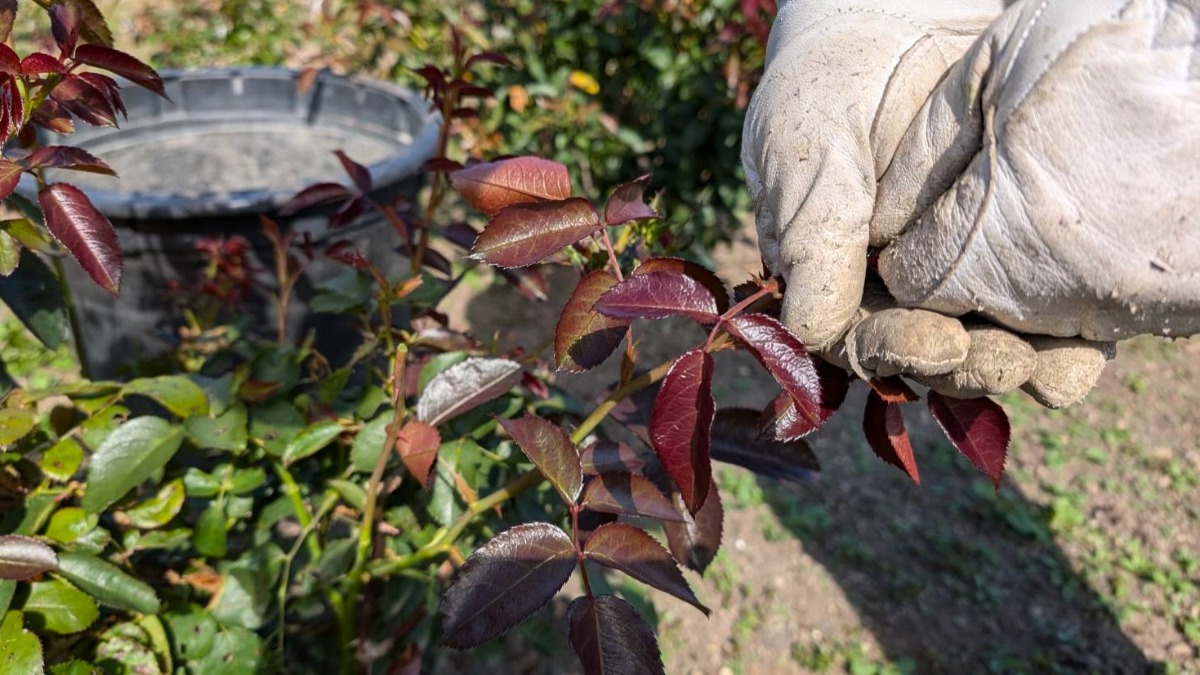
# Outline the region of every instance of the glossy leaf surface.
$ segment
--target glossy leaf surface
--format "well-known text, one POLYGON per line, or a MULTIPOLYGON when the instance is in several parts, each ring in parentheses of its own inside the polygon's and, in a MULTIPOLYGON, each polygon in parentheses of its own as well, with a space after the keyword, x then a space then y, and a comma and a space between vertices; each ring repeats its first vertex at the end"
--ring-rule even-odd
POLYGON ((632 181, 622 184, 615 188, 605 205, 604 212, 605 223, 610 226, 620 225, 635 220, 653 219, 657 217, 657 212, 644 201, 644 194, 649 185, 651 175, 644 175, 632 181))
POLYGON ((580 597, 572 602, 568 610, 569 639, 582 664, 585 675, 664 675, 664 670, 654 633, 634 607, 624 600, 611 595, 603 595, 594 598, 580 597))
POLYGON ((584 553, 588 559, 605 566, 619 570, 646 584, 670 594, 696 607, 707 615, 710 610, 700 603, 686 582, 675 561, 662 545, 641 528, 626 523, 610 523, 600 527, 589 536, 584 546, 584 553))
POLYGON ((440 373, 431 380, 422 393, 417 404, 417 419, 434 426, 466 412, 504 394, 521 381, 521 365, 508 359, 470 358, 440 373))
POLYGON ((531 415, 516 420, 498 419, 499 423, 518 445, 522 451, 548 480, 567 504, 574 503, 582 487, 582 471, 578 449, 565 432, 555 424, 531 415))
POLYGON ((1011 432, 1008 417, 1000 406, 988 398, 958 399, 930 391, 927 398, 930 412, 956 449, 980 470, 990 477, 998 490, 1004 469, 1011 432))
POLYGON ((688 352, 678 358, 664 379, 655 401, 650 431, 654 449, 663 467, 679 487, 684 502, 691 513, 696 513, 704 502, 711 482, 710 437, 715 408, 711 390, 713 369, 712 358, 707 352, 697 349, 688 352))
POLYGON ((820 379, 815 362, 801 342, 777 320, 762 314, 743 314, 730 319, 727 325, 729 332, 743 344, 768 371, 796 405, 796 413, 815 426, 820 426, 822 419, 823 398, 820 379))
POLYGON ((115 565, 90 554, 64 551, 59 556, 59 574, 104 604, 118 609, 146 614, 156 614, 160 607, 159 601, 153 589, 147 584, 131 576, 115 565))
POLYGON ((47 227, 76 259, 91 278, 104 289, 115 295, 119 292, 123 263, 123 257, 115 230, 109 220, 95 208, 83 192, 74 186, 64 183, 55 183, 42 188, 37 195, 43 211, 47 227))
POLYGON ((623 320, 644 319, 659 319, 680 315, 687 316, 701 323, 714 323, 719 315, 716 300, 712 294, 703 284, 680 272, 664 270, 632 275, 602 295, 595 303, 595 310, 606 316, 623 320))
POLYGON ((477 164, 450 174, 451 184, 473 207, 490 215, 510 205, 531 202, 564 200, 571 196, 571 184, 567 168, 560 163, 535 157, 519 157, 499 161, 477 164))
POLYGON ((879 458, 905 472, 915 483, 920 484, 920 478, 911 442, 906 429, 900 404, 886 401, 878 392, 873 390, 869 395, 864 412, 863 425, 864 434, 871 448, 879 458))
POLYGON ((58 568, 58 561, 54 550, 45 544, 33 538, 19 535, 2 535, 0 539, 0 580, 25 580, 58 568))
MULTIPOLYGON (((795 402, 789 394, 784 391, 762 410, 759 422, 761 437, 787 441, 796 440, 816 430, 819 426, 799 414, 795 402)), ((818 421, 822 424, 830 419, 841 407, 848 392, 850 380, 846 371, 838 367, 820 360, 815 360, 820 383, 821 399, 818 421)))
POLYGON ((649 480, 641 476, 625 473, 603 473, 590 480, 584 490, 580 503, 590 510, 621 515, 648 517, 666 521, 685 522, 667 497, 649 480))
POLYGON ((564 248, 573 244, 598 230, 602 225, 594 208, 586 199, 574 198, 560 201, 510 205, 497 212, 477 238, 471 251, 471 258, 504 268, 526 267, 538 263, 564 248))
POLYGON ((443 644, 462 649, 475 647, 508 631, 551 600, 570 576, 576 565, 575 549, 570 537, 558 527, 545 523, 533 523, 516 526, 498 535, 476 550, 456 573, 442 597, 438 612, 442 618, 443 644))
POLYGON ((147 416, 134 419, 124 423, 109 434, 91 457, 87 477, 87 487, 80 505, 90 513, 99 513, 165 466, 179 448, 184 436, 183 429, 160 418, 147 416))
POLYGON ((716 301, 718 313, 722 313, 729 309, 729 292, 724 283, 718 276, 705 267, 694 262, 680 258, 670 257, 653 257, 643 260, 633 271, 631 276, 637 276, 654 272, 665 272, 680 273, 698 282, 710 291, 716 301))
POLYGON ((630 324, 628 320, 611 318, 600 313, 594 309, 595 302, 602 295, 617 284, 616 278, 608 271, 598 270, 589 274, 580 281, 563 308, 555 330, 554 350, 556 363, 559 369, 569 372, 583 372, 603 363, 621 343, 630 324))

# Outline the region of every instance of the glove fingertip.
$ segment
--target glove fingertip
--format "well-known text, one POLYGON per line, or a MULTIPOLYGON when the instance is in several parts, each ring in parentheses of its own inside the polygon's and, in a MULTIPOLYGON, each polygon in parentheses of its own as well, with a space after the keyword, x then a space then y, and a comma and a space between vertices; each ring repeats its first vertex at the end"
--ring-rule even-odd
POLYGON ((1037 368, 1022 389, 1040 404, 1048 408, 1056 409, 1066 407, 1082 401, 1095 386, 1102 374, 1106 365, 1115 356, 1115 344, 1096 342, 1072 338, 1030 338, 1030 342, 1038 354, 1037 368))

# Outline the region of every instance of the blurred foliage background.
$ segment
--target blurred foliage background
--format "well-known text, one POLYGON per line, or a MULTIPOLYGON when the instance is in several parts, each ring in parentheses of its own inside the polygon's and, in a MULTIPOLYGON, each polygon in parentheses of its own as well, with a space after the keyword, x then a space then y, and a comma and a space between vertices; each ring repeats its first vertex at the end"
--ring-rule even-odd
MULTIPOLYGON (((700 256, 715 243, 729 239, 750 208, 739 159, 739 140, 745 106, 761 68, 766 35, 775 0, 320 0, 178 0, 167 3, 139 0, 99 2, 106 11, 121 46, 160 68, 248 65, 328 69, 343 74, 362 74, 414 87, 423 84, 412 70, 429 62, 442 63, 449 48, 449 27, 454 24, 474 47, 501 52, 518 63, 516 69, 495 69, 491 81, 478 83, 495 89, 497 96, 479 120, 466 120, 467 150, 481 159, 508 154, 539 154, 571 166, 586 194, 603 194, 629 178, 652 171, 676 246, 689 247, 700 256)), ((18 25, 17 41, 46 37, 29 15, 24 33, 18 25)))

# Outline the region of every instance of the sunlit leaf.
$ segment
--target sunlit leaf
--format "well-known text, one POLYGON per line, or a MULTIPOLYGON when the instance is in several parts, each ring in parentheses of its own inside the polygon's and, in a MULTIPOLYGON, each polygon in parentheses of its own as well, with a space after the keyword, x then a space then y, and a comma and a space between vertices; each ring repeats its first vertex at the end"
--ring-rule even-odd
POLYGON ((605 205, 604 216, 606 224, 610 226, 620 225, 635 220, 653 219, 657 217, 657 212, 644 201, 644 193, 648 186, 651 176, 646 174, 630 182, 622 184, 615 188, 605 205))
POLYGON ((682 315, 706 324, 715 322, 719 316, 715 298, 705 286, 691 277, 679 272, 664 270, 632 275, 602 295, 595 303, 595 310, 609 317, 626 320, 639 319, 658 319, 682 315))
POLYGON ((646 465, 646 458, 640 455, 629 446, 623 443, 601 439, 597 439, 586 446, 581 452, 580 457, 583 470, 585 474, 594 475, 617 472, 632 473, 640 473, 646 465))
POLYGON ((466 412, 504 394, 517 385, 521 379, 521 365, 508 359, 470 358, 447 369, 432 379, 422 393, 417 404, 417 419, 434 426, 466 412))
POLYGON ((513 439, 525 454, 555 488, 566 503, 574 503, 582 487, 582 473, 578 448, 561 428, 543 419, 528 415, 524 418, 513 420, 499 418, 498 422, 513 439))
POLYGON ((154 496, 128 509, 124 513, 129 522, 137 528, 146 529, 153 529, 164 526, 169 522, 181 511, 186 494, 185 488, 182 479, 176 479, 163 485, 154 496))
POLYGON ((1010 437, 1010 424, 1007 416, 1000 406, 988 398, 958 399, 930 391, 927 398, 931 413, 953 445, 979 469, 991 478, 998 490, 1004 469, 1010 437))
POLYGON ((0 580, 25 580, 58 568, 58 560, 53 550, 48 546, 33 538, 17 535, 1 535, 0 540, 0 580))
POLYGON ((663 381, 654 405, 650 431, 654 449, 663 467, 679 487, 684 502, 691 513, 696 513, 704 503, 711 482, 710 437, 715 408, 711 390, 713 366, 711 355, 699 348, 685 353, 677 359, 663 381))
POLYGON ((282 459, 285 464, 290 464, 314 454, 326 447, 346 430, 339 422, 332 420, 325 420, 310 425, 305 428, 290 441, 284 449, 282 459))
POLYGON ((689 277, 698 282, 710 291, 716 301, 718 313, 723 313, 729 309, 729 292, 724 283, 717 275, 700 264, 680 258, 670 257, 652 257, 641 261, 630 276, 637 276, 654 272, 666 272, 679 273, 689 277))
POLYGON ((59 2, 49 7, 52 34, 61 51, 65 54, 70 55, 74 52, 78 39, 83 17, 81 5, 69 2, 59 2))
POLYGON ((884 402, 891 404, 900 404, 917 401, 920 397, 898 376, 883 378, 873 378, 868 383, 872 390, 881 397, 884 402))
POLYGON ((762 438, 759 433, 759 412, 751 409, 725 408, 717 411, 712 429, 711 455, 714 460, 734 464, 771 478, 795 482, 805 482, 813 480, 821 467, 808 444, 801 440, 781 441, 770 438, 762 438))
POLYGON ((248 416, 247 409, 242 402, 235 402, 217 417, 211 417, 207 415, 194 415, 185 419, 184 426, 191 441, 200 448, 224 450, 239 452, 245 450, 249 439, 247 430, 248 416))
POLYGON ((174 375, 135 379, 125 385, 122 391, 123 396, 136 394, 148 397, 160 404, 173 414, 181 418, 185 418, 195 415, 208 415, 208 398, 204 390, 185 376, 174 375))
POLYGON ((68 169, 106 175, 116 176, 115 171, 101 159, 80 148, 69 146, 44 146, 35 150, 26 158, 25 163, 31 168, 55 168, 68 169))
POLYGON ((103 45, 86 44, 78 47, 74 55, 77 60, 88 65, 105 70, 125 78, 137 85, 165 98, 166 96, 162 80, 152 68, 130 55, 103 45))
POLYGON ((111 563, 86 553, 63 551, 59 557, 59 568, 58 573, 103 604, 122 610, 151 614, 158 613, 160 606, 159 601, 153 589, 147 584, 131 576, 111 563))
POLYGON ((29 594, 22 608, 26 615, 28 624, 35 629, 64 635, 78 633, 88 628, 99 616, 99 610, 94 600, 88 595, 64 580, 57 578, 31 584, 29 594))
POLYGON ((108 91, 98 88, 81 75, 71 74, 66 76, 51 90, 51 99, 85 123, 93 126, 108 127, 116 127, 118 111, 111 100, 108 91))
POLYGON ((580 281, 563 308, 556 326, 554 347, 555 361, 559 369, 569 372, 583 372, 601 364, 608 358, 624 338, 630 322, 623 319, 613 319, 594 310, 595 301, 618 282, 608 271, 598 270, 589 274, 580 281))
POLYGON ((16 163, 5 159, 0 159, 0 199, 7 199, 13 192, 17 186, 24 168, 16 163))
POLYGON ((587 508, 594 511, 622 515, 647 517, 667 521, 684 522, 667 497, 649 480, 641 476, 625 473, 602 473, 589 481, 583 493, 580 503, 587 508))
POLYGON ((441 445, 441 438, 437 429, 423 422, 410 420, 402 427, 397 436, 395 448, 406 468, 422 486, 428 488, 430 483, 431 471, 441 445))
POLYGON ((823 398, 820 379, 815 362, 801 342, 777 320, 762 314, 743 314, 729 319, 727 329, 767 370, 794 402, 798 414, 815 426, 822 424, 823 398))
POLYGON ((610 523, 599 528, 589 536, 584 546, 584 553, 589 560, 620 571, 646 584, 670 594, 696 607, 707 615, 709 611, 697 598, 686 582, 675 561, 665 548, 641 528, 623 523, 610 523))
POLYGON ((578 597, 568 608, 569 639, 582 664, 585 675, 665 675, 655 634, 634 608, 626 601, 611 595, 602 595, 594 598, 578 597))
POLYGON ((227 518, 221 506, 214 502, 200 514, 193 531, 193 546, 199 554, 212 558, 223 558, 227 551, 227 518))
POLYGON ((863 424, 864 435, 873 451, 879 458, 905 472, 915 483, 920 484, 919 473, 910 439, 906 429, 900 404, 886 401, 878 392, 873 390, 869 394, 864 411, 863 424))
POLYGON ((32 410, 17 408, 0 409, 0 446, 9 446, 23 438, 33 430, 37 423, 37 416, 32 410))
POLYGON ((560 201, 510 205, 497 212, 477 238, 471 251, 471 258, 493 265, 506 268, 524 267, 538 263, 564 248, 597 231, 602 226, 594 207, 584 198, 572 198, 560 201))
POLYGON ((28 75, 61 74, 67 72, 66 66, 57 58, 51 55, 40 52, 36 52, 27 55, 21 62, 21 73, 28 75))
POLYGON ((439 610, 442 621, 443 643, 453 648, 472 648, 505 633, 551 600, 570 576, 576 565, 575 547, 569 535, 558 527, 545 523, 530 523, 516 526, 498 535, 477 549, 456 573, 442 597, 439 610))
POLYGON ((518 157, 494 162, 477 164, 450 174, 451 184, 473 207, 490 215, 498 212, 506 206, 531 202, 565 200, 571 196, 571 185, 567 168, 560 163, 535 157, 518 157))
POLYGON ((163 467, 174 455, 180 446, 184 435, 183 429, 160 418, 147 416, 130 420, 111 432, 93 454, 89 464, 86 489, 81 504, 88 513, 99 513, 163 467))
POLYGON ((85 271, 98 285, 116 295, 119 291, 123 262, 123 257, 115 230, 109 220, 97 210, 84 193, 74 186, 64 183, 54 183, 39 190, 38 198, 44 214, 47 227, 51 232, 78 261, 85 271))
POLYGON ((702 573, 711 563, 720 547, 722 537, 724 512, 719 493, 714 482, 710 484, 708 495, 701 508, 694 516, 688 512, 678 493, 674 497, 678 511, 684 519, 685 523, 664 522, 663 527, 667 536, 669 548, 675 558, 691 569, 702 573))
POLYGON ((43 675, 43 659, 41 642, 35 634, 23 628, 24 617, 21 611, 10 611, 0 617, 0 654, 4 659, 3 665, 6 672, 34 675, 43 675))
MULTIPOLYGON (((787 441, 797 440, 820 427, 798 413, 796 404, 790 395, 786 391, 775 398, 762 412, 759 420, 760 438, 787 441)), ((822 424, 832 417, 842 406, 849 388, 850 378, 845 370, 821 360, 815 360, 821 391, 821 404, 818 413, 818 422, 822 424)))

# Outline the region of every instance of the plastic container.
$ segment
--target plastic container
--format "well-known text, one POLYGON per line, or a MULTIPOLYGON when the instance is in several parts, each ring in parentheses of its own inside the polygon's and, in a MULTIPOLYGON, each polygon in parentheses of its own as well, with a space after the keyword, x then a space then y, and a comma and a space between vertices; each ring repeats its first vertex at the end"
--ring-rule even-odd
MULTIPOLYGON (((256 68, 162 72, 169 102, 135 86, 121 87, 129 118, 119 129, 78 126, 76 133, 64 139, 48 133, 43 142, 80 146, 109 163, 120 175, 120 179, 65 171, 51 178, 79 185, 116 227, 125 258, 121 294, 117 299, 95 285, 72 259, 63 264, 82 335, 78 350, 91 378, 116 377, 124 366, 167 349, 176 339, 180 315, 169 290, 172 281, 195 283, 206 259, 195 248, 202 239, 240 235, 252 242, 252 261, 268 282, 275 267, 270 247, 260 231, 259 215, 273 213, 299 190, 318 181, 351 184, 332 151, 339 148, 371 171, 374 200, 387 203, 401 196, 412 201, 421 184, 420 166, 434 154, 440 120, 427 103, 409 90, 374 81, 321 74, 305 92, 298 87, 298 71, 256 68)), ((283 228, 309 234, 318 252, 332 239, 346 239, 385 272, 399 272, 409 263, 395 250, 400 241, 389 222, 371 212, 349 227, 327 232, 326 222, 332 208, 311 209, 290 219, 278 219, 283 228)), ((348 358, 358 341, 354 328, 309 312, 306 301, 320 282, 345 271, 344 265, 318 257, 296 289, 287 320, 290 335, 298 339, 308 328, 321 325, 319 348, 334 362, 348 358)), ((247 299, 247 308, 265 335, 272 335, 276 324, 270 282, 247 299)))

